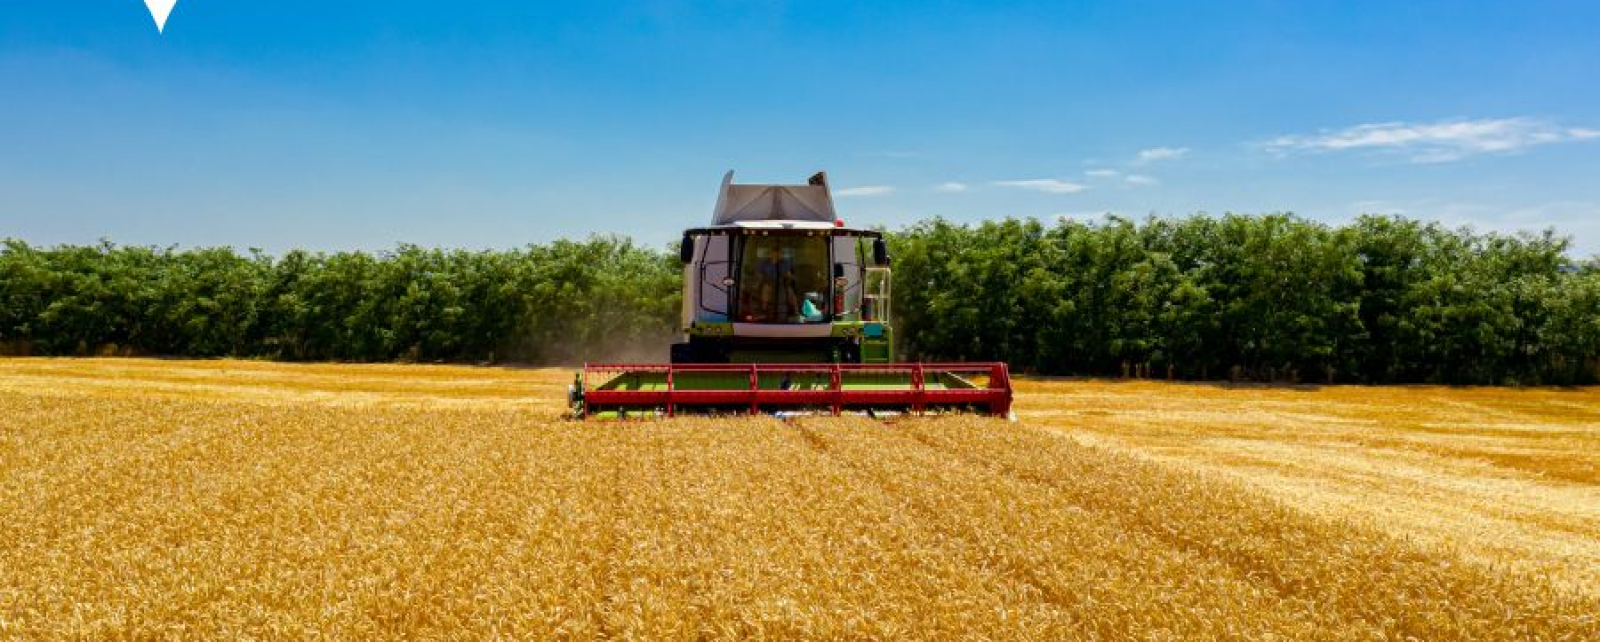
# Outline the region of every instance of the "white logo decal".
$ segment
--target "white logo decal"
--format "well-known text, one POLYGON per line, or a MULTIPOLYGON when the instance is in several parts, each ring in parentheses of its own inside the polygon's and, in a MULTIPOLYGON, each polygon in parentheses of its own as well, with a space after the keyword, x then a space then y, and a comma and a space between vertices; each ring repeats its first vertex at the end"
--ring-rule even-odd
POLYGON ((150 12, 158 27, 158 32, 164 33, 164 27, 170 14, 174 8, 178 0, 144 0, 150 12))

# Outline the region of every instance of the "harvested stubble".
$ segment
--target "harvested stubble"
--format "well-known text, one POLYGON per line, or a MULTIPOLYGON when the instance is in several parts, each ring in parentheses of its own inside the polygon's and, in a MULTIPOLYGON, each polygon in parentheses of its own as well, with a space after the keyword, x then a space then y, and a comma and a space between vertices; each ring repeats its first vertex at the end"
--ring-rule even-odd
POLYGON ((725 419, 601 425, 557 421, 561 372, 389 366, 291 366, 237 363, 0 361, 0 634, 13 637, 146 638, 627 638, 1354 639, 1596 639, 1600 599, 1565 582, 1474 562, 1452 550, 1337 513, 1309 514, 1246 482, 1084 443, 1056 429, 967 417, 908 421, 725 419))
POLYGON ((1031 425, 1056 428, 1078 441, 1238 482, 1305 511, 1347 519, 1412 538, 1429 547, 1452 550, 1480 564, 1544 576, 1568 588, 1600 596, 1600 389, 1549 389, 1406 387, 1250 388, 1134 382, 1029 381, 1022 410, 1031 425))

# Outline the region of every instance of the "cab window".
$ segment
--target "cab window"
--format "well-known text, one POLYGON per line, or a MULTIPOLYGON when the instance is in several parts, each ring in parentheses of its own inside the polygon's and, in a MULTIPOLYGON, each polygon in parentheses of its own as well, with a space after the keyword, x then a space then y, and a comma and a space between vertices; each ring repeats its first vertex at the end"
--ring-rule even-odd
POLYGON ((737 318, 745 323, 820 323, 829 321, 830 290, 828 236, 747 236, 742 239, 738 282, 739 286, 737 318))

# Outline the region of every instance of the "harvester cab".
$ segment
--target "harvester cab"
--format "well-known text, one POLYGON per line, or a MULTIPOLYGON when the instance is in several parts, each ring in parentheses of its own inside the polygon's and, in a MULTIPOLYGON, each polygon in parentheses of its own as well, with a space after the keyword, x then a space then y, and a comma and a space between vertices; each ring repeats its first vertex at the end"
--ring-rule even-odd
POLYGON ((710 226, 686 230, 680 248, 684 282, 681 341, 672 345, 668 364, 588 364, 568 394, 576 417, 672 415, 679 413, 885 413, 963 411, 1008 415, 1012 392, 1004 363, 945 364, 895 363, 891 311, 891 261, 885 241, 879 231, 847 227, 835 210, 826 175, 819 172, 802 185, 735 185, 731 171, 724 176, 710 226))
POLYGON ((882 235, 878 231, 848 228, 836 215, 824 174, 818 173, 805 185, 733 185, 731 171, 724 180, 711 226, 685 231, 680 250, 684 265, 683 342, 672 346, 672 363, 892 363, 893 338, 888 316, 889 257, 882 235), (882 291, 867 292, 869 271, 882 291))

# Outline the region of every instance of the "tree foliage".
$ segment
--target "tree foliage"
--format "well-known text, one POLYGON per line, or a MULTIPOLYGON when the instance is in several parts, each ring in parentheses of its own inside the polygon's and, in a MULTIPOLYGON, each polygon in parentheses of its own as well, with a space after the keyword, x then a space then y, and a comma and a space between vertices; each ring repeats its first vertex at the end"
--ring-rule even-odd
MULTIPOLYGON (((1567 239, 1553 235, 1480 234, 1397 217, 1367 216, 1337 227, 1288 215, 1073 221, 1000 220, 965 226, 934 218, 888 235, 895 258, 895 320, 903 356, 933 360, 1004 360, 1021 370, 1052 374, 1128 375, 1321 381, 1483 383, 1589 383, 1600 376, 1600 262, 1570 260, 1567 239)), ((226 248, 187 249, 102 245, 40 248, 15 240, 0 245, 0 350, 55 355, 118 353, 321 360, 527 361, 552 362, 615 358, 661 359, 677 332, 682 273, 673 248, 651 249, 616 236, 500 251, 450 251, 403 245, 389 252, 242 254, 226 248)))
POLYGON ((1134 220, 1112 217, 1090 223, 1067 220, 1048 226, 1036 221, 1008 220, 961 226, 935 218, 894 234, 898 329, 907 357, 925 359, 1004 359, 1020 370, 1059 374, 1175 376, 1181 378, 1243 378, 1316 381, 1483 383, 1594 383, 1600 373, 1600 266, 1593 259, 1580 263, 1567 258, 1568 240, 1557 236, 1480 234, 1396 217, 1366 216, 1338 227, 1285 215, 1134 220))
POLYGON ((642 247, 620 237, 599 237, 582 242, 562 241, 510 251, 448 251, 405 245, 385 253, 346 252, 327 254, 292 251, 280 257, 213 248, 184 250, 115 246, 37 248, 9 240, 0 251, 0 341, 14 351, 64 355, 114 351, 164 355, 265 357, 295 360, 561 361, 624 355, 631 349, 670 341, 677 325, 680 269, 673 254, 642 247))

